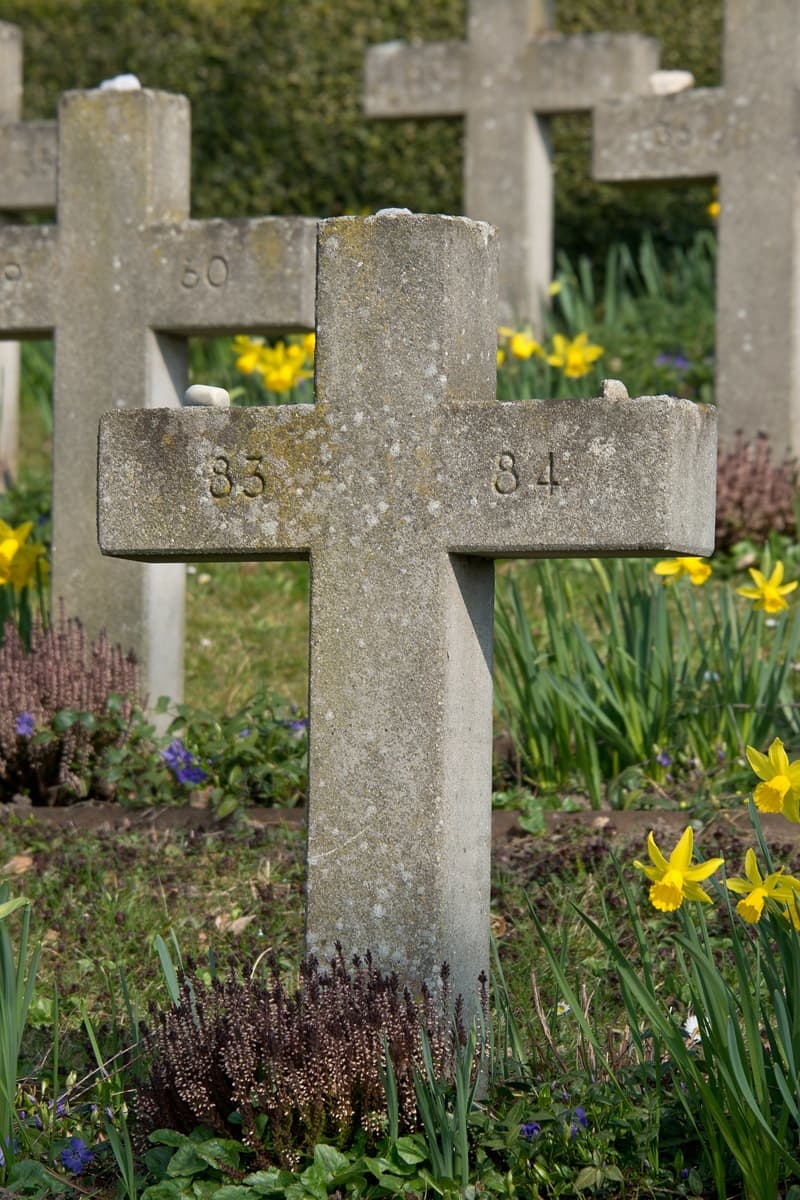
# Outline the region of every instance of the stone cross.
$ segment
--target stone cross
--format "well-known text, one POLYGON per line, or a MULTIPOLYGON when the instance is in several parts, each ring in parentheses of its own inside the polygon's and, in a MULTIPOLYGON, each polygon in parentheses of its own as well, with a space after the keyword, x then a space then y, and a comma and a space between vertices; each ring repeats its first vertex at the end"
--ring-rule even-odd
MULTIPOLYGON (((22 37, 19 27, 0 21, 0 223, 4 221, 3 213, 21 211, 36 212, 54 208, 56 188, 56 128, 54 122, 22 122, 22 37)), ((16 342, 0 342, 0 490, 17 475, 20 348, 16 342)))
POLYGON ((548 30, 547 0, 468 0, 467 41, 412 45, 397 42, 371 47, 366 54, 365 111, 370 117, 465 116, 464 169, 464 211, 473 218, 492 222, 501 232, 500 298, 502 319, 538 321, 552 275, 553 243, 553 179, 548 116, 591 109, 603 97, 645 90, 658 64, 658 43, 637 34, 562 36, 548 30))
POLYGON ((722 87, 694 90, 662 98, 634 98, 604 103, 594 113, 594 176, 609 181, 719 179, 718 259, 716 298, 716 392, 720 409, 720 432, 728 442, 739 428, 753 436, 761 429, 770 435, 777 449, 800 452, 800 229, 798 221, 800 152, 800 6, 796 0, 726 0, 722 87))
POLYGON ((310 219, 189 220, 190 107, 187 98, 151 90, 66 92, 59 105, 58 225, 0 227, 0 337, 55 335, 52 596, 63 597, 68 614, 80 616, 92 635, 105 627, 113 640, 138 652, 144 686, 152 702, 161 694, 179 700, 182 692, 184 568, 176 564, 151 566, 103 561, 96 545, 96 431, 100 415, 106 407, 178 405, 187 383, 187 336, 313 328, 316 223, 310 219))
POLYGON ((715 410, 671 397, 628 399, 622 384, 608 384, 601 399, 496 403, 496 242, 490 226, 461 218, 386 211, 368 218, 346 217, 320 222, 318 252, 316 404, 270 407, 108 412, 100 428, 98 525, 102 552, 154 561, 201 559, 310 559, 310 723, 307 948, 325 957, 339 938, 347 953, 372 951, 379 963, 417 984, 449 961, 456 991, 473 997, 478 973, 488 967, 492 714, 493 560, 497 558, 711 551, 714 531, 715 410))

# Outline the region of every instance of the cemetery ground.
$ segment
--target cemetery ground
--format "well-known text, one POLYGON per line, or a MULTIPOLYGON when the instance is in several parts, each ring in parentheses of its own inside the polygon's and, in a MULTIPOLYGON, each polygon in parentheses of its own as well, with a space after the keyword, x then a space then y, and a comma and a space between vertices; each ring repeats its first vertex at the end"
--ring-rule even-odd
MULTIPOLYGON (((0 1112, 7 1114, 4 1186, 14 1194, 173 1197, 392 1195, 790 1197, 796 1190, 798 950, 787 881, 800 872, 795 809, 763 818, 764 844, 757 846, 745 801, 753 787, 780 778, 793 799, 800 763, 744 755, 744 746, 798 745, 797 688, 796 538, 777 463, 742 453, 722 477, 728 531, 709 578, 689 559, 666 586, 650 561, 523 564, 499 569, 496 630, 498 704, 497 749, 492 926, 497 953, 490 1004, 494 1059, 487 1088, 467 1117, 463 1051, 461 1085, 427 1083, 420 1058, 417 1130, 363 1141, 334 1113, 297 1109, 295 1158, 270 1125, 275 1161, 266 1168, 210 1127, 187 1143, 188 1127, 149 1147, 136 1125, 137 1023, 157 1024, 147 1006, 166 1010, 183 961, 197 998, 214 972, 270 982, 270 954, 290 986, 297 983, 303 919, 303 761, 307 642, 307 572, 303 564, 198 564, 188 578, 187 695, 180 749, 155 753, 146 735, 130 739, 128 764, 105 760, 117 817, 100 827, 66 807, 72 821, 17 814, 0 825, 0 865, 10 898, 25 895, 32 907, 0 918, 5 1003, 0 1021, 0 1112), (19 1062, 14 1051, 15 955, 31 960, 42 943, 19 1062), (682 854, 685 828, 694 828, 701 859, 720 858, 745 887, 731 895, 682 854), (245 812, 241 794, 286 805, 260 817, 245 812), (735 911, 738 896, 765 909, 760 922, 735 911), (736 536, 732 531, 744 496, 757 503, 736 536), (647 864, 660 912, 633 860, 647 864), (714 900, 703 913, 699 886, 714 900), (313 1149, 312 1129, 330 1149, 313 1149), (759 866, 744 856, 756 844, 759 866)), ((638 261, 612 250, 600 289, 587 268, 561 264, 554 322, 543 350, 524 329, 501 333, 500 397, 597 393, 601 377, 624 378, 632 395, 670 391, 710 399, 714 244, 702 239, 665 269, 645 247, 638 261)), ((46 509, 47 374, 45 350, 32 348, 29 367, 42 369, 42 391, 25 396, 27 482, 6 518, 16 525, 46 509)), ((198 348, 197 378, 209 378, 209 362, 225 369, 225 347, 198 348)), ((210 379, 263 397, 258 385, 233 373, 210 379)), ((202 1078, 202 1055, 180 1065, 202 1078)), ((341 1063, 354 1057, 347 1040, 337 1048, 341 1063)))

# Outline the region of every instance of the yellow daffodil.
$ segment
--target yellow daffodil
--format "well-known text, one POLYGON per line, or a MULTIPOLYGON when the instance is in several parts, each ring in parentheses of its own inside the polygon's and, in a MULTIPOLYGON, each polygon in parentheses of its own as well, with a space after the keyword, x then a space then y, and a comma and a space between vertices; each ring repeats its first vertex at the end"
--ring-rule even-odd
POLYGON ((504 348, 498 347, 496 354, 496 360, 497 366, 502 366, 505 361, 506 357, 506 352, 504 348))
POLYGON ((691 826, 687 826, 678 843, 667 861, 656 845, 652 831, 648 835, 648 852, 652 865, 646 865, 636 860, 633 865, 642 871, 652 882, 649 894, 650 900, 655 908, 663 912, 671 912, 677 910, 685 899, 711 902, 711 897, 698 884, 713 874, 723 863, 723 858, 713 858, 704 863, 692 866, 693 834, 691 826))
POLYGON ((309 364, 313 364, 316 344, 316 336, 314 332, 309 332, 303 336, 300 343, 303 349, 305 358, 309 364))
POLYGON ((233 348, 236 356, 235 365, 237 370, 245 374, 252 374, 259 368, 264 352, 263 338, 251 338, 242 334, 234 338, 233 348))
POLYGON ((775 737, 766 756, 751 746, 746 746, 746 756, 753 771, 762 782, 754 789, 753 798, 757 810, 766 813, 781 813, 789 820, 795 823, 800 822, 800 761, 790 762, 782 741, 775 737))
POLYGON ((0 586, 11 585, 18 593, 33 580, 37 570, 37 563, 42 560, 40 571, 44 566, 45 547, 39 543, 25 544, 32 529, 32 522, 26 522, 15 529, 0 520, 0 586))
POLYGON ((718 200, 712 200, 707 206, 707 213, 714 221, 719 217, 720 209, 720 204, 718 200))
POLYGON ((775 871, 763 878, 759 870, 754 851, 748 848, 745 859, 745 878, 734 877, 726 881, 730 891, 743 897, 736 905, 736 910, 744 921, 754 924, 760 920, 767 899, 775 899, 794 909, 794 896, 800 892, 800 880, 775 871))
POLYGON ((547 355, 547 362, 551 365, 562 369, 567 378, 578 378, 588 373, 591 366, 603 353, 603 347, 588 342, 588 334, 584 332, 579 334, 571 341, 562 334, 554 334, 553 339, 553 351, 547 355))
POLYGON ((700 586, 708 579, 712 572, 710 564, 699 556, 683 556, 660 562, 654 568, 654 573, 662 578, 665 584, 671 583, 685 575, 689 577, 691 583, 696 586, 700 586))
POLYGON ((509 340, 508 348, 513 356, 521 360, 526 360, 535 355, 542 356, 542 348, 529 333, 524 331, 513 333, 509 340))
POLYGON ((786 584, 782 583, 784 570, 782 562, 777 562, 768 580, 759 570, 749 567, 749 573, 755 585, 736 588, 737 593, 755 602, 755 608, 773 614, 788 608, 788 602, 783 598, 797 588, 797 580, 786 584))
POLYGON ((273 347, 264 347, 257 369, 267 389, 279 393, 288 392, 298 384, 312 377, 312 372, 306 368, 306 354, 302 345, 292 344, 287 345, 280 341, 273 347))

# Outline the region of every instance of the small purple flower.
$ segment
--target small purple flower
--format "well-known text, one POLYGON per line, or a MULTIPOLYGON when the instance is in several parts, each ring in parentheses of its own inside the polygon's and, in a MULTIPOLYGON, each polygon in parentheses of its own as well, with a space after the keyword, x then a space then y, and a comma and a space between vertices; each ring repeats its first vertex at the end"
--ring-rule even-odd
POLYGON ((661 767, 666 767, 672 764, 672 757, 665 751, 661 751, 656 757, 656 761, 661 767))
POLYGON ((176 737, 162 753, 162 757, 170 770, 174 773, 177 782, 186 785, 194 785, 203 783, 208 777, 207 773, 196 764, 191 752, 185 747, 181 739, 176 737))
POLYGON ((690 369, 691 365, 690 361, 681 353, 674 354, 662 353, 655 360, 655 366, 671 368, 678 371, 686 371, 690 369))
POLYGON ((306 733, 308 728, 308 719, 305 718, 284 722, 289 731, 299 737, 306 733))
POLYGON ((94 1159, 94 1154, 80 1137, 73 1136, 62 1150, 60 1154, 60 1160, 63 1166, 71 1173, 75 1175, 81 1174, 86 1167, 94 1159))
POLYGON ((15 725, 15 730, 18 736, 25 738, 29 738, 33 735, 35 728, 35 720, 32 714, 28 712, 23 712, 17 717, 15 725))
POLYGON ((577 1106, 572 1113, 572 1118, 570 1126, 570 1138, 572 1138, 579 1132, 580 1128, 587 1128, 588 1124, 588 1120, 583 1106, 577 1106))
POLYGON ((539 1123, 535 1121, 522 1123, 520 1126, 520 1136, 529 1141, 532 1141, 541 1131, 541 1127, 539 1123))

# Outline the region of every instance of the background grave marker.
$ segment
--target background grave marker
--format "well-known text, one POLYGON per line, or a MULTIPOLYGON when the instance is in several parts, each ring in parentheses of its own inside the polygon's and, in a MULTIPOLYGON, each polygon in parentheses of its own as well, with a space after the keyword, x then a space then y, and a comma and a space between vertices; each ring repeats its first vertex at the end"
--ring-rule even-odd
POLYGON ((464 211, 473 218, 492 222, 501 232, 500 298, 502 318, 537 321, 552 277, 553 243, 553 174, 547 117, 556 114, 588 110, 603 97, 645 90, 658 64, 658 43, 639 34, 562 36, 549 31, 546 0, 468 0, 467 41, 408 45, 398 42, 371 47, 366 56, 365 111, 371 117, 465 116, 464 211))
POLYGON ((103 561, 96 545, 96 441, 98 417, 107 406, 178 406, 187 382, 187 336, 313 328, 315 221, 298 217, 195 221, 189 219, 190 107, 185 97, 152 91, 97 90, 65 93, 59 107, 57 225, 0 227, 0 337, 55 334, 52 596, 64 598, 67 614, 81 617, 91 637, 105 627, 112 639, 137 652, 150 701, 163 694, 179 701, 182 692, 184 568, 178 564, 148 565, 103 561))
MULTIPOLYGON (((56 191, 56 122, 22 122, 22 34, 17 26, 0 21, 0 225, 8 212, 39 212, 54 208, 56 191)), ((0 341, 0 491, 16 476, 18 464, 20 355, 18 343, 0 341)))
POLYGON ((383 969, 394 967, 409 982, 432 979, 445 958, 451 965, 455 990, 473 997, 477 975, 488 966, 491 786, 493 577, 495 558, 709 551, 714 543, 715 410, 673 397, 629 399, 621 383, 607 383, 601 399, 497 403, 495 396, 497 242, 489 226, 459 217, 415 216, 392 209, 372 217, 321 221, 318 256, 316 404, 271 407, 107 412, 100 427, 98 525, 102 552, 149 560, 309 558, 311 565, 309 800, 307 946, 324 957, 339 938, 347 954, 370 949, 383 969))
POLYGON ((720 410, 720 433, 728 442, 739 429, 752 436, 763 429, 778 448, 800 452, 800 230, 797 216, 799 205, 800 110, 796 101, 800 82, 800 7, 795 0, 726 0, 722 87, 694 90, 661 98, 632 98, 604 102, 594 110, 594 177, 609 182, 718 178, 719 183, 718 254, 716 300, 716 393, 720 410))

